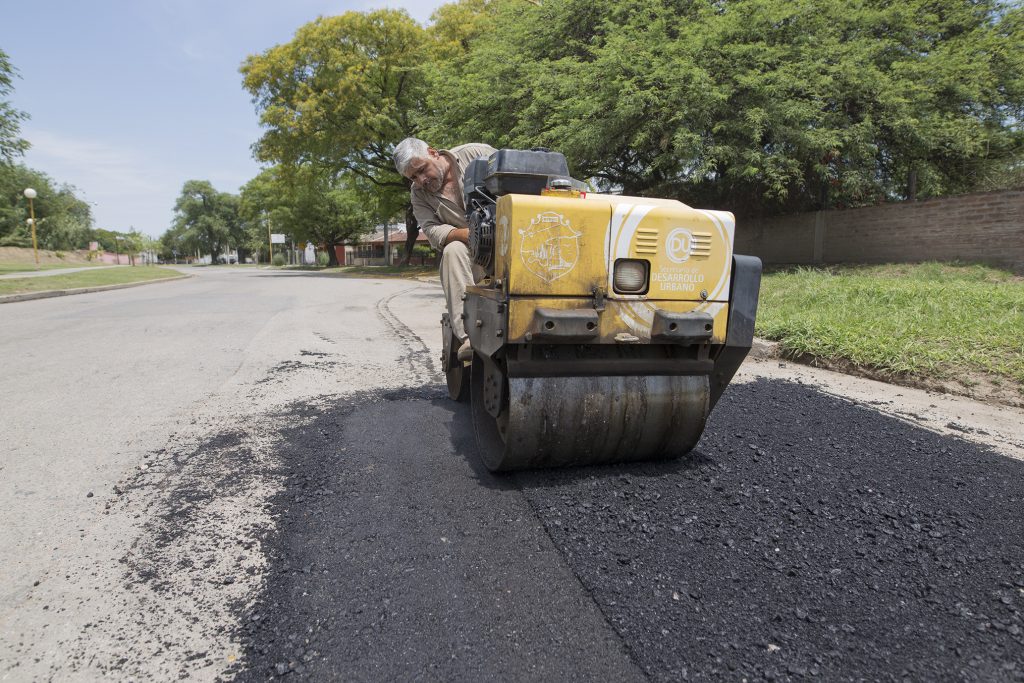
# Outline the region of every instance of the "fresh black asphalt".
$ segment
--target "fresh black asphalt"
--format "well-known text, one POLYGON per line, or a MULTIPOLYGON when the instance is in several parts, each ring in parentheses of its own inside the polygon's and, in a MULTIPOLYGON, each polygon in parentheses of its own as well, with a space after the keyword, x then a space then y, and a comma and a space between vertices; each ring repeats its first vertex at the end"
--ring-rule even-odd
POLYGON ((269 559, 268 580, 254 607, 239 609, 244 655, 236 672, 240 679, 383 680, 1024 680, 1024 464, 954 437, 941 436, 796 383, 762 380, 729 387, 692 458, 675 463, 531 472, 496 478, 481 468, 475 457, 468 407, 448 401, 435 385, 419 391, 356 395, 323 407, 296 406, 293 415, 304 423, 283 433, 277 460, 286 486, 273 502, 279 526, 262 544, 269 559))

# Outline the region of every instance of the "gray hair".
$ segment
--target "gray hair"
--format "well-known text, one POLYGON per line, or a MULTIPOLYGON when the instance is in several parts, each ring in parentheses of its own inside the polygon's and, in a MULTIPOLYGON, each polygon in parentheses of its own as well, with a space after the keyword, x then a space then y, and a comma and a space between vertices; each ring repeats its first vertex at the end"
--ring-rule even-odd
POLYGON ((395 166, 398 172, 404 176, 406 169, 413 159, 418 158, 424 158, 428 157, 429 145, 424 141, 414 137, 408 137, 400 142, 395 148, 393 155, 395 166))

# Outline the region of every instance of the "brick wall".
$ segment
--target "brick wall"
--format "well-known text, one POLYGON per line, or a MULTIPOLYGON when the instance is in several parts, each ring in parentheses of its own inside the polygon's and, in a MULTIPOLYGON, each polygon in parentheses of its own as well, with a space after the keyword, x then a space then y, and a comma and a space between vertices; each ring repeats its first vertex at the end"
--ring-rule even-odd
POLYGON ((855 209, 817 212, 758 219, 737 220, 735 248, 737 253, 758 255, 767 264, 866 263, 888 262, 947 261, 981 262, 1024 271, 1024 189, 882 205, 855 209))

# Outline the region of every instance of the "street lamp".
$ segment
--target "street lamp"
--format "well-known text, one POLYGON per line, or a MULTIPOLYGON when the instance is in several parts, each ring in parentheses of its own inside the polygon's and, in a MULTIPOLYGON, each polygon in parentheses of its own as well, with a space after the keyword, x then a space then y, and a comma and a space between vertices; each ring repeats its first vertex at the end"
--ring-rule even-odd
POLYGON ((115 253, 116 257, 117 265, 120 265, 120 261, 118 245, 119 242, 125 238, 119 235, 115 235, 115 253))
POLYGON ((39 262, 37 246, 36 229, 36 223, 34 215, 34 210, 33 199, 37 196, 37 192, 31 188, 26 188, 23 193, 29 202, 30 212, 30 217, 28 221, 31 228, 32 239, 33 243, 34 256, 37 270, 39 269, 39 262))

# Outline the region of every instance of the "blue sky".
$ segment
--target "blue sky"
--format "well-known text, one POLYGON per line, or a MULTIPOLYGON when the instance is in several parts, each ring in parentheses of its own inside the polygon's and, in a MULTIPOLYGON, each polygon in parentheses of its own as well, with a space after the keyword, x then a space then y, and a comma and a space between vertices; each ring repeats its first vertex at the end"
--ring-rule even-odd
POLYGON ((174 200, 187 179, 209 179, 219 190, 235 192, 259 171, 249 149, 260 135, 257 116, 237 70, 245 57, 289 40, 299 26, 320 16, 385 7, 402 7, 423 24, 441 1, 353 0, 229 0, 47 1, 30 2, 6 2, 0 19, 0 44, 19 73, 11 102, 32 117, 22 125, 22 136, 33 143, 24 163, 78 189, 80 196, 92 203, 96 227, 125 231, 133 227, 156 238, 171 225, 174 200))

